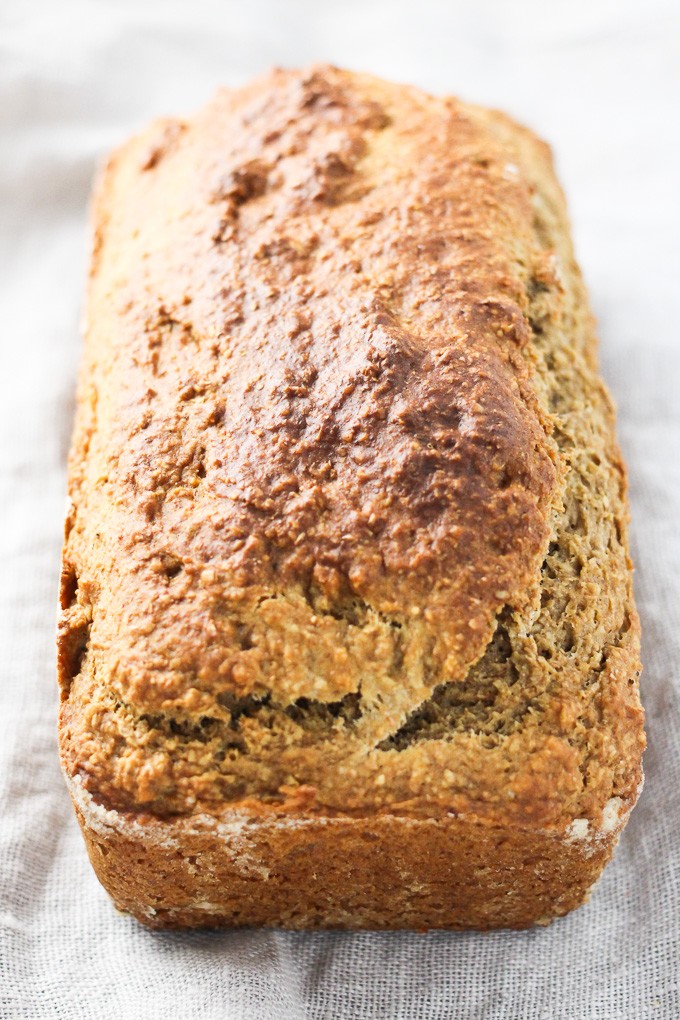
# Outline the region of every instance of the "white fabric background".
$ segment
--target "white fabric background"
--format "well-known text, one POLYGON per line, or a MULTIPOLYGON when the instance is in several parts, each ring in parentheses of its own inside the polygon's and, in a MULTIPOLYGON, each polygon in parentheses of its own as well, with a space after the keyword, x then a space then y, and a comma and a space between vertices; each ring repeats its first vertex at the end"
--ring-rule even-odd
POLYGON ((426 0, 191 2, 3 0, 0 6, 0 410, 1 420, 0 485, 0 1017, 5 1018, 200 1018, 501 1018, 609 1020, 680 1017, 680 765, 680 342, 678 165, 680 89, 680 8, 675 0, 535 0, 438 3, 426 0), (552 141, 571 206, 577 245, 601 327, 603 368, 620 407, 620 437, 630 466, 638 597, 644 625, 644 693, 649 733, 646 789, 615 857, 589 905, 548 929, 516 934, 326 934, 246 933, 152 934, 114 911, 90 870, 57 765, 55 734, 54 621, 64 484, 86 254, 86 201, 93 167, 104 151, 155 114, 191 111, 219 84, 238 84, 273 63, 292 65, 322 58, 507 108, 552 141))

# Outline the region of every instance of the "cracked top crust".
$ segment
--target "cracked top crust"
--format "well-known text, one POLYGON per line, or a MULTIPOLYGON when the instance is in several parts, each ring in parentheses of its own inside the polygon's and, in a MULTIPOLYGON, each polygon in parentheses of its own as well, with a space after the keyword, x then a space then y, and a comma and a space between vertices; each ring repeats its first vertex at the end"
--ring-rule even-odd
POLYGON ((241 91, 221 93, 190 122, 162 121, 112 155, 99 183, 94 209, 95 233, 65 541, 59 654, 64 767, 104 803, 120 810, 181 814, 231 807, 309 813, 466 813, 478 819, 566 829, 575 817, 599 823, 605 803, 616 796, 627 811, 639 787, 642 732, 637 688, 638 632, 627 553, 625 487, 610 403, 597 375, 592 325, 547 147, 502 115, 325 66, 301 72, 276 71, 241 91))

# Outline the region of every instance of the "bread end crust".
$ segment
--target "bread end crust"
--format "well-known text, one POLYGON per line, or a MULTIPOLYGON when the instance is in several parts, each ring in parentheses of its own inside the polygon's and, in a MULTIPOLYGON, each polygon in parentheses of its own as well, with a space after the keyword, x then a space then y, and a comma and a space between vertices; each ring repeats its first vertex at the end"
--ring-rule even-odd
POLYGON ((584 903, 614 849, 628 812, 622 801, 608 805, 601 830, 593 834, 582 820, 576 820, 565 833, 535 830, 514 831, 453 816, 428 820, 385 815, 366 817, 295 817, 230 809, 220 819, 206 815, 173 820, 119 813, 97 803, 77 781, 71 781, 70 792, 94 870, 117 907, 151 928, 168 929, 263 926, 291 929, 417 930, 518 929, 547 924, 584 903))

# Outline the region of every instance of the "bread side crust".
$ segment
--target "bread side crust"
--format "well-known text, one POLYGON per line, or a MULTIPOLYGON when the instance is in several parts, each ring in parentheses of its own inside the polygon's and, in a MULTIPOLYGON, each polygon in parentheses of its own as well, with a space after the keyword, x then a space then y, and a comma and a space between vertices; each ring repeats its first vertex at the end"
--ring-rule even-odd
POLYGON ((120 813, 97 803, 77 780, 69 780, 69 789, 94 871, 118 907, 152 928, 185 928, 261 926, 297 929, 518 929, 549 922, 584 903, 615 847, 627 817, 619 800, 609 802, 602 830, 593 833, 577 820, 566 837, 552 831, 509 829, 453 817, 416 819, 387 815, 361 818, 266 815, 244 810, 228 810, 218 817, 207 814, 169 821, 120 813))

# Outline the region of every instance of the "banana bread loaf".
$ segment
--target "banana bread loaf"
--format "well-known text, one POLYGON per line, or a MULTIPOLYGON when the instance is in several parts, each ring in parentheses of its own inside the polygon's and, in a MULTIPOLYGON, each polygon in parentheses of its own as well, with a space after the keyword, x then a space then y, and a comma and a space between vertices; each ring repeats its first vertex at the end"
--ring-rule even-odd
POLYGON ((194 119, 160 121, 110 157, 94 202, 94 240, 63 560, 59 646, 61 759, 93 866, 118 907, 152 926, 272 925, 300 928, 522 927, 547 921, 581 904, 609 857, 640 788, 643 733, 638 691, 639 627, 631 586, 624 470, 615 438, 612 405, 598 373, 593 325, 548 147, 504 115, 324 65, 300 72, 275 71, 240 91, 223 91, 194 119))

